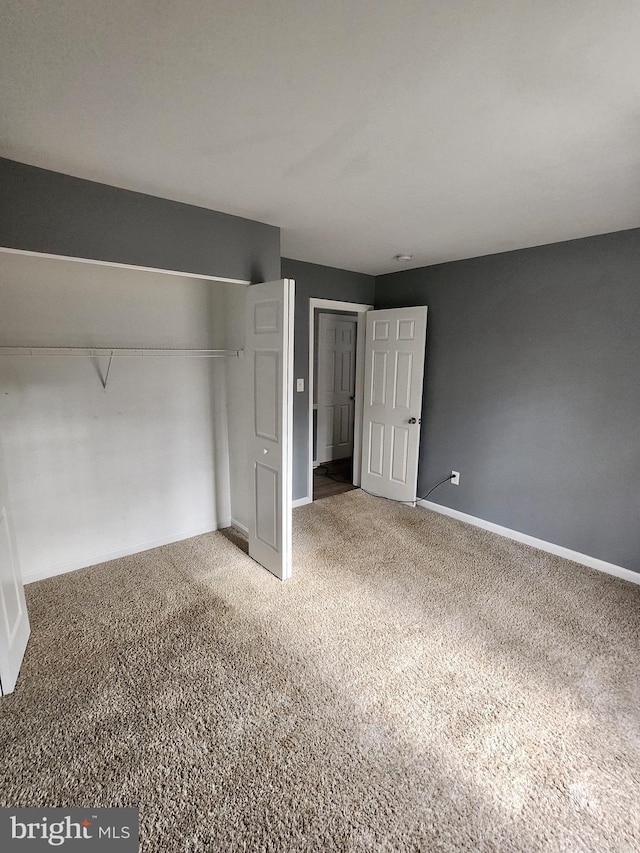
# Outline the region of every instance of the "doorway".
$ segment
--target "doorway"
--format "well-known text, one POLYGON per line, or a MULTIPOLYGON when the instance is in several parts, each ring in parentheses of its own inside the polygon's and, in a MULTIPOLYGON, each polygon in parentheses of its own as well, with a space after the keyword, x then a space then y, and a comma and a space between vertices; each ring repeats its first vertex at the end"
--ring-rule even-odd
POLYGON ((364 372, 364 354, 366 314, 373 306, 363 304, 321 299, 310 299, 309 322, 309 451, 308 494, 310 501, 340 493, 360 485, 364 372))

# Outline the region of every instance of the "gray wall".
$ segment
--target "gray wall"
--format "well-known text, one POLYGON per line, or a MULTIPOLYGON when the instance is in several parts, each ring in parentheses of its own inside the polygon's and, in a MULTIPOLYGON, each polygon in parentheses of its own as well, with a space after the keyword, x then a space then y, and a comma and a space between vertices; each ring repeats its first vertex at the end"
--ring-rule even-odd
POLYGON ((279 278, 280 258, 279 228, 238 217, 73 177, 0 158, 0 246, 46 253, 218 276, 257 282, 279 278))
POLYGON ((453 469, 461 471, 460 487, 444 484, 429 499, 475 516, 640 572, 640 233, 638 229, 381 276, 376 280, 376 308, 427 304, 429 308, 422 441, 419 476, 420 495, 453 469))
POLYGON ((368 304, 374 304, 375 277, 369 275, 283 258, 281 272, 283 277, 296 279, 295 309, 294 366, 295 378, 305 378, 305 393, 294 393, 294 401, 293 498, 297 499, 307 496, 308 446, 308 399, 309 298, 320 298, 368 304))

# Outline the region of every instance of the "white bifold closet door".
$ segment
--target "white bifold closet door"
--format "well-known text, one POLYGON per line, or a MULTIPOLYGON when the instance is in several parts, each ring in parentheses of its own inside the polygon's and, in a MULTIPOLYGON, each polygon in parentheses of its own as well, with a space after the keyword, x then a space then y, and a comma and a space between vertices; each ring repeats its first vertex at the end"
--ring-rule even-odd
POLYGON ((292 575, 292 488, 294 280, 284 280, 249 286, 247 300, 246 356, 250 361, 250 416, 249 445, 252 503, 249 513, 249 555, 283 581, 292 575))
POLYGON ((30 629, 21 574, 19 565, 6 479, 1 444, 0 446, 0 695, 6 695, 13 692, 30 634, 30 629))
POLYGON ((405 308, 368 311, 367 316, 365 353, 365 373, 363 422, 362 489, 377 495, 401 501, 415 502, 416 498, 426 334, 427 307, 421 306, 405 308))

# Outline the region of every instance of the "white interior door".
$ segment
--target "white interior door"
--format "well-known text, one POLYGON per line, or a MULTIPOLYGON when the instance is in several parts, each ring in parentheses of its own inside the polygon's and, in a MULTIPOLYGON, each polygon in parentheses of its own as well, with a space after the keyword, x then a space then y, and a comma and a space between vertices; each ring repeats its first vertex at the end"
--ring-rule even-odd
POLYGON ((357 319, 333 314, 320 313, 318 321, 317 441, 317 459, 319 463, 351 457, 353 453, 353 441, 355 394, 356 342, 357 319))
POLYGON ((252 504, 249 520, 249 555, 282 580, 290 578, 292 570, 292 469, 294 280, 284 280, 254 285, 248 287, 246 354, 250 361, 251 385, 250 445, 249 449, 252 473, 252 504))
POLYGON ((427 307, 406 308, 370 311, 367 316, 365 355, 365 381, 361 486, 365 490, 378 495, 401 501, 414 502, 416 498, 427 315, 427 307))
POLYGON ((30 630, 22 581, 8 496, 8 491, 1 445, 0 448, 0 686, 1 696, 13 692, 28 641, 30 630))

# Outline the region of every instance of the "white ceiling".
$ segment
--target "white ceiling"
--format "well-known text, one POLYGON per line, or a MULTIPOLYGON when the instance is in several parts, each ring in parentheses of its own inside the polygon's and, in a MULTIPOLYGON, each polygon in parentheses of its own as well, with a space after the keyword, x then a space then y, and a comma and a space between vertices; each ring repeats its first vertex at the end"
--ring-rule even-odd
POLYGON ((411 252, 416 266, 640 226, 640 2, 631 0, 274 0, 4 0, 0 33, 0 155, 59 171, 269 222, 281 227, 284 256, 373 273, 399 269, 392 256, 411 252))

